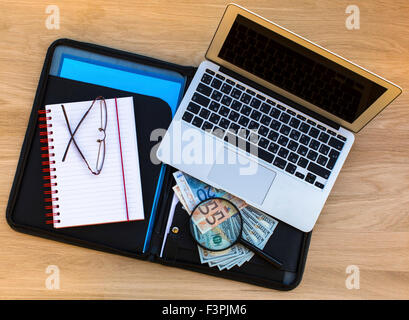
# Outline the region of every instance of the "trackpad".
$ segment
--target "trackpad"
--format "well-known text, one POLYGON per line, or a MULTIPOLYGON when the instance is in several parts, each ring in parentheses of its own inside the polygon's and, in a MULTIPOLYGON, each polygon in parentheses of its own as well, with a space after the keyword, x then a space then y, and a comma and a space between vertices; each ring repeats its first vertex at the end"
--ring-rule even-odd
POLYGON ((274 171, 268 169, 259 163, 241 155, 227 148, 224 148, 218 152, 216 164, 213 165, 208 176, 209 181, 211 181, 217 184, 223 189, 230 192, 243 199, 261 205, 265 198, 276 175, 274 171))

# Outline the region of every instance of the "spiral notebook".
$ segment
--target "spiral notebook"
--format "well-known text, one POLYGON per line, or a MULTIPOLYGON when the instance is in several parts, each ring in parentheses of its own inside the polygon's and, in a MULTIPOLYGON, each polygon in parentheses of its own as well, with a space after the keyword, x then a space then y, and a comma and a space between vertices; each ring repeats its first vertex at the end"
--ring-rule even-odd
POLYGON ((50 173, 43 178, 49 181, 45 207, 50 218, 47 222, 58 228, 140 220, 144 219, 144 214, 134 111, 133 97, 104 99, 71 103, 61 103, 46 106, 44 110, 40 110, 40 128, 46 130, 40 132, 43 152, 43 171, 50 173))

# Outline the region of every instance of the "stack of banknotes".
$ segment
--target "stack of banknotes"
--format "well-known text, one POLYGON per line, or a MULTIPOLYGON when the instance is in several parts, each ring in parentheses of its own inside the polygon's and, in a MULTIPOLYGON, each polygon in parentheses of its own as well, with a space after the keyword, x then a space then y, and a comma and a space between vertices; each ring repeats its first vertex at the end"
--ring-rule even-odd
MULTIPOLYGON (((242 238, 253 244, 260 249, 263 249, 276 228, 278 221, 246 203, 242 200, 222 190, 213 187, 182 172, 178 171, 174 173, 176 185, 172 188, 189 215, 196 205, 202 201, 211 198, 220 197, 229 200, 234 203, 241 213, 243 221, 243 227, 242 238)), ((210 251, 198 246, 201 263, 206 263, 211 267, 217 267, 221 270, 230 269, 235 266, 239 267, 252 258, 254 253, 240 244, 236 244, 231 247, 222 251, 210 251)))

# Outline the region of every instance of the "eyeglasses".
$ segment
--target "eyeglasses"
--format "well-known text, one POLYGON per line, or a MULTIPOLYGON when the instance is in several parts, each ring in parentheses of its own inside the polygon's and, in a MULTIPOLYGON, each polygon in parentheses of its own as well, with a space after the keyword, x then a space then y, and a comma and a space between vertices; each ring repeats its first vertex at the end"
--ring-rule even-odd
POLYGON ((62 159, 63 163, 65 160, 72 141, 77 149, 82 159, 83 159, 91 173, 95 175, 99 175, 101 173, 104 163, 106 151, 106 143, 105 141, 106 137, 107 115, 107 108, 105 99, 101 95, 94 99, 91 105, 85 113, 79 122, 73 133, 67 116, 67 114, 64 105, 61 105, 62 109, 70 136, 70 139, 68 143, 62 159), (93 107, 99 104, 99 111, 100 115, 99 117, 100 121, 99 126, 97 130, 102 133, 103 137, 96 140, 98 144, 98 153, 96 159, 95 167, 93 169, 82 152, 77 143, 74 137, 81 125, 90 112, 93 107))

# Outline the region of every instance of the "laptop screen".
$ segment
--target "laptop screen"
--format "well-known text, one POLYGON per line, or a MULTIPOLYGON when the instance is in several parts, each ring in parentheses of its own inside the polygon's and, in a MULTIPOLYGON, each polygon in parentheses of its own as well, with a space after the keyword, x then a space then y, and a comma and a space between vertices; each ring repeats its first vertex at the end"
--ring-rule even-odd
POLYGON ((300 98, 348 122, 352 123, 381 96, 387 89, 372 81, 278 34, 238 14, 219 52, 218 57, 300 98))

